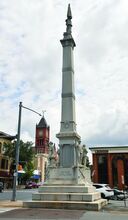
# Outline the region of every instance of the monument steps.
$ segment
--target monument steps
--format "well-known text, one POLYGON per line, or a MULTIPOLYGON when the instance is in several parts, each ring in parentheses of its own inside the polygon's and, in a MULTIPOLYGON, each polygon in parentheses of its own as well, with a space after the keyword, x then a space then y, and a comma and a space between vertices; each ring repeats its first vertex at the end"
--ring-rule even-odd
POLYGON ((41 201, 47 200, 48 201, 81 201, 90 202, 95 201, 101 198, 100 193, 96 192, 90 193, 61 193, 63 192, 57 193, 52 192, 54 193, 49 192, 51 193, 46 193, 42 192, 44 193, 36 193, 32 194, 32 200, 41 201))
POLYGON ((23 207, 32 208, 40 208, 65 209, 92 210, 96 211, 100 210, 103 206, 107 204, 107 200, 105 199, 101 199, 101 197, 100 193, 96 191, 95 187, 91 185, 87 185, 83 184, 79 185, 54 185, 44 184, 44 186, 39 187, 38 192, 32 194, 32 201, 24 201, 23 203, 23 207))
POLYGON ((61 209, 78 210, 83 210, 98 211, 105 205, 107 204, 107 200, 103 199, 99 199, 99 200, 91 202, 74 201, 46 201, 48 200, 42 201, 29 201, 23 202, 23 207, 26 208, 40 208, 57 209, 61 209))
POLYGON ((84 185, 80 184, 82 185, 64 185, 64 180, 61 180, 62 184, 61 185, 57 184, 59 185, 54 184, 50 185, 49 184, 45 184, 41 187, 39 187, 38 192, 40 193, 44 193, 44 192, 48 193, 52 192, 51 193, 55 192, 53 193, 61 193, 59 192, 64 193, 89 193, 96 192, 95 186, 94 188, 92 185, 86 185, 86 187, 84 183, 84 185))

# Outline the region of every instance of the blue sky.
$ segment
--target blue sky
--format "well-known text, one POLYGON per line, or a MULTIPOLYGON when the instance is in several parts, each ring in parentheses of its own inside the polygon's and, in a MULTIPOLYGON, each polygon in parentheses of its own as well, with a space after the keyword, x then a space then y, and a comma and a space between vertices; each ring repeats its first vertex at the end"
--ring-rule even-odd
MULTIPOLYGON (((128 47, 128 0, 70 0, 73 17, 72 21, 73 25, 73 36, 77 46, 74 50, 75 76, 76 106, 77 133, 82 137, 82 143, 88 146, 107 145, 128 145, 128 47)), ((67 8, 69 1, 55 0, 1 0, 0 3, 0 107, 0 130, 13 135, 17 133, 18 107, 20 101, 22 101, 23 105, 33 109, 39 112, 46 110, 45 117, 51 129, 50 137, 52 142, 58 143, 56 136, 60 129, 61 105, 62 49, 60 41, 63 37, 63 33, 65 30, 65 21, 67 12, 67 8)), ((35 140, 35 125, 39 122, 40 117, 24 109, 22 113, 22 125, 21 138, 25 140, 35 140)))

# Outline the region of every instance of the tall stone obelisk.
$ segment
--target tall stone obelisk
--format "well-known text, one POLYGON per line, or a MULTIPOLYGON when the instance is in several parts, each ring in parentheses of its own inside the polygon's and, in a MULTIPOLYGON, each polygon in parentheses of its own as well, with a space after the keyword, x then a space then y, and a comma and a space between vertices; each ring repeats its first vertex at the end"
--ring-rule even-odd
POLYGON ((90 173, 90 169, 82 165, 81 157, 81 153, 80 140, 81 139, 76 130, 76 122, 75 103, 75 99, 74 76, 74 64, 73 53, 75 45, 75 42, 72 36, 72 18, 71 9, 69 3, 68 7, 66 23, 66 31, 63 35, 63 39, 60 41, 62 45, 63 49, 63 54, 62 77, 62 96, 61 115, 61 119, 60 132, 56 135, 59 140, 59 164, 55 167, 53 162, 53 157, 51 157, 47 181, 46 180, 46 184, 59 184, 68 185, 66 184, 75 185, 87 185, 91 185, 90 173))
POLYGON ((76 147, 79 145, 80 137, 77 133, 76 130, 76 125, 75 104, 75 98, 74 77, 74 59, 73 54, 74 48, 76 45, 74 40, 72 36, 72 20, 71 22, 72 16, 70 7, 69 3, 68 7, 66 23, 66 32, 64 32, 64 36, 61 42, 63 49, 63 57, 62 78, 62 99, 61 120, 61 124, 60 133, 56 135, 59 139, 60 155, 60 166, 64 167, 68 167, 77 166, 78 162, 77 151, 76 147))
POLYGON ((86 166, 86 164, 81 163, 81 156, 80 137, 76 131, 75 106, 75 100, 74 77, 73 50, 74 50, 75 44, 71 31, 72 27, 72 21, 71 23, 72 16, 71 12, 70 5, 68 5, 68 9, 66 23, 66 31, 62 40, 61 41, 63 48, 63 57, 62 80, 62 104, 61 123, 60 132, 56 135, 59 140, 59 163, 56 164, 55 161, 52 144, 51 143, 50 147, 48 174, 47 179, 43 186, 39 188, 38 193, 32 194, 32 201, 22 203, 24 207, 53 208, 71 209, 96 210, 100 210, 108 201, 101 199, 100 193, 96 191, 95 187, 93 187, 91 182, 90 175, 90 170, 86 166))

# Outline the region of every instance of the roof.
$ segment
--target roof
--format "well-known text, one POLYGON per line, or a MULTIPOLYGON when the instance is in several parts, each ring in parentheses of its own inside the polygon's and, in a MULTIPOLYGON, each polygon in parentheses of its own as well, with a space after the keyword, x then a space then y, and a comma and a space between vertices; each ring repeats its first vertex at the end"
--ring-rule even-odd
POLYGON ((128 145, 126 146, 105 146, 107 147, 104 146, 100 147, 102 146, 98 147, 89 147, 89 149, 90 149, 92 153, 104 153, 102 154, 107 153, 128 153, 128 145))
POLYGON ((0 132, 0 138, 4 138, 10 140, 12 140, 16 138, 16 136, 13 136, 8 134, 1 131, 0 132))
POLYGON ((126 146, 101 146, 89 147, 90 150, 94 150, 101 149, 102 150, 109 149, 113 148, 112 149, 122 148, 126 148, 127 150, 128 146, 128 145, 124 145, 126 146))
POLYGON ((46 120, 45 120, 44 116, 43 116, 40 121, 39 124, 36 125, 36 127, 40 128, 44 128, 49 127, 47 124, 46 120))

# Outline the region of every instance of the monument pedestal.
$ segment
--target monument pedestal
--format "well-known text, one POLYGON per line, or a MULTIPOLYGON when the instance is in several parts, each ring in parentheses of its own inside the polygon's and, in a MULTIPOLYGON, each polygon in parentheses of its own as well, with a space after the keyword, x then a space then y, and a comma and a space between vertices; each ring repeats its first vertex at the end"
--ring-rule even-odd
POLYGON ((55 168, 49 167, 47 181, 45 184, 45 185, 49 184, 56 185, 89 185, 91 184, 90 175, 90 169, 86 167, 86 168, 83 166, 74 166, 71 168, 67 168, 61 167, 55 168))
POLYGON ((76 209, 93 210, 97 211, 101 209, 103 206, 107 204, 107 200, 105 199, 101 199, 101 197, 100 193, 96 191, 95 187, 93 187, 91 182, 90 179, 90 171, 87 167, 84 172, 81 172, 85 169, 82 167, 74 167, 72 168, 49 168, 49 176, 47 181, 44 185, 39 188, 38 193, 32 194, 32 201, 27 202, 23 202, 23 207, 36 208, 43 208, 64 209, 76 209))

